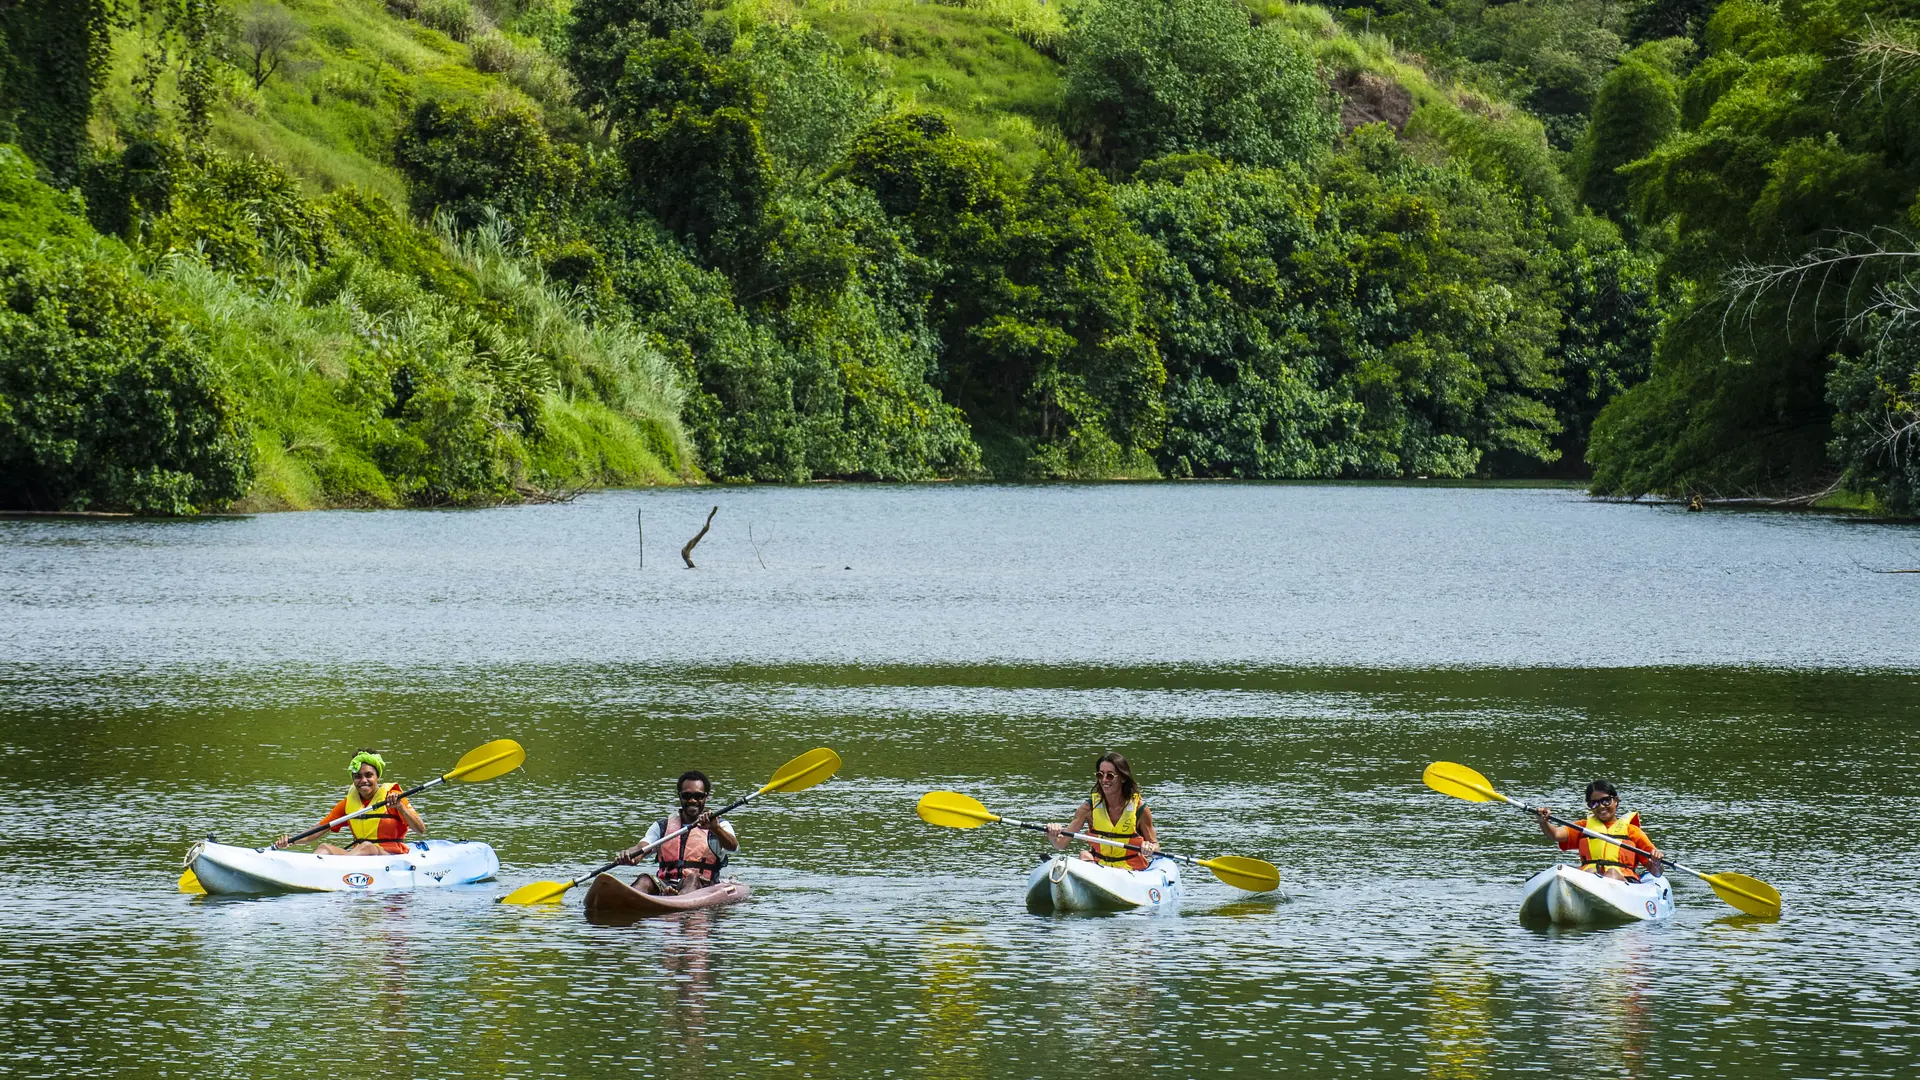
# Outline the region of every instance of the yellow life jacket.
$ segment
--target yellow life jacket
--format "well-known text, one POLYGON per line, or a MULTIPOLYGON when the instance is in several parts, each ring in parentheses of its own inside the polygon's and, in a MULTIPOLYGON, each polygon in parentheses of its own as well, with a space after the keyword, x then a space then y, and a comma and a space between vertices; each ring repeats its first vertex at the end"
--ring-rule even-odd
MULTIPOLYGON (((403 840, 409 830, 406 821, 394 810, 383 809, 352 820, 348 824, 356 841, 394 842, 403 840)), ((345 800, 347 813, 351 814, 371 804, 360 802, 356 787, 350 787, 345 800)), ((377 789, 372 804, 383 803, 390 793, 401 788, 397 783, 381 783, 377 789)))
MULTIPOLYGON (((1582 869, 1598 873, 1603 872, 1606 867, 1616 867, 1637 881, 1637 867, 1643 861, 1641 857, 1624 851, 1616 844, 1582 835, 1578 845, 1582 869)), ((1619 813, 1611 824, 1604 824, 1591 816, 1578 822, 1587 829, 1626 841, 1632 827, 1638 821, 1637 814, 1619 813)))
MULTIPOLYGON (((1108 816, 1104 799, 1096 795, 1090 799, 1091 814, 1088 832, 1103 838, 1109 838, 1136 845, 1145 841, 1138 831, 1138 817, 1145 804, 1137 791, 1125 805, 1118 821, 1114 821, 1108 816)), ((1094 844, 1091 852, 1100 864, 1110 866, 1132 866, 1137 869, 1145 867, 1144 857, 1114 844, 1094 844)))

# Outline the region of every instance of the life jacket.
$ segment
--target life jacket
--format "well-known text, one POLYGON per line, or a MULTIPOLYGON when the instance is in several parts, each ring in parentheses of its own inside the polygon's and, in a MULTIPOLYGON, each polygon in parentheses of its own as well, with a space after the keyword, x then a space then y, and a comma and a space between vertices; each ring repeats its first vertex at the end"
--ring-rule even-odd
MULTIPOLYGON (((1087 832, 1100 837, 1137 845, 1145 842, 1138 830, 1138 819, 1145 806, 1139 793, 1135 792, 1125 805, 1118 822, 1111 820, 1107 814, 1104 799, 1096 795, 1089 800, 1091 811, 1087 832)), ((1091 852, 1101 865, 1145 869, 1148 863, 1144 855, 1111 844, 1094 844, 1091 852)))
MULTIPOLYGON (((1644 857, 1623 850, 1616 844, 1581 835, 1578 841, 1578 850, 1582 869, 1598 873, 1609 867, 1619 868, 1633 881, 1639 881, 1638 867, 1645 862, 1644 857)), ((1576 823, 1587 829, 1629 842, 1630 830, 1639 824, 1639 815, 1635 812, 1624 815, 1617 815, 1610 826, 1592 818, 1583 819, 1576 823)))
MULTIPOLYGON (((373 841, 393 850, 390 845, 402 843, 408 831, 407 823, 395 810, 383 808, 346 823, 356 841, 373 841)), ((377 788, 371 804, 361 802, 356 788, 350 786, 344 802, 346 814, 351 814, 369 805, 379 804, 400 787, 398 783, 382 783, 377 788)))
MULTIPOLYGON (((715 882, 726 861, 724 854, 709 843, 709 830, 693 829, 684 835, 664 843, 657 851, 658 877, 664 882, 679 888, 688 875, 693 875, 690 888, 700 888, 715 882)), ((663 837, 677 831, 683 826, 678 811, 657 823, 663 837)))

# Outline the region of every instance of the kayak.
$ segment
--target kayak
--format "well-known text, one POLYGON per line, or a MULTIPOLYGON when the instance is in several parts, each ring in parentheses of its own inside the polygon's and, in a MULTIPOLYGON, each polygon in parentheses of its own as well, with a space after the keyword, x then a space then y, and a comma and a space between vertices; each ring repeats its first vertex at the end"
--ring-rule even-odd
POLYGON ((751 893, 749 885, 733 880, 722 881, 683 895, 663 895, 657 892, 654 880, 648 875, 643 875, 630 885, 609 874, 602 874, 594 880, 585 897, 585 908, 589 918, 631 919, 674 914, 729 905, 747 899, 751 893))
POLYGON ((1026 896, 1027 908, 1033 913, 1152 910, 1174 907, 1182 897, 1178 864, 1169 858, 1155 857, 1144 870, 1105 866, 1062 854, 1044 861, 1031 873, 1026 896))
POLYGON ((1663 920, 1672 916, 1675 910, 1670 884, 1662 877, 1647 874, 1637 883, 1608 878, 1561 863, 1530 878, 1524 887, 1520 913, 1523 921, 1576 925, 1663 920))
POLYGON ((350 856, 231 846, 210 840, 196 844, 189 852, 187 864, 209 895, 239 895, 292 892, 365 892, 465 884, 492 879, 498 871, 499 861, 489 844, 469 841, 427 840, 407 843, 408 853, 379 856, 350 856))

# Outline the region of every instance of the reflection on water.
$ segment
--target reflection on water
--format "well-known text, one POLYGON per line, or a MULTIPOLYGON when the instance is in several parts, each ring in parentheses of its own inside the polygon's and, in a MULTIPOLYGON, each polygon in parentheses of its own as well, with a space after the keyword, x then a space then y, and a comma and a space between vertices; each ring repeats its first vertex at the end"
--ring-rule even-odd
MULTIPOLYGON (((0 522, 0 911, 0 1072, 52 1076, 317 1076, 367 1072, 486 1077, 707 1073, 987 1077, 1059 1075, 1719 1075, 1893 1077, 1920 1058, 1912 936, 1920 908, 1920 863, 1885 856, 1920 844, 1920 699, 1909 579, 1860 574, 1859 567, 1911 563, 1914 532, 1813 519, 1690 515, 1586 504, 1562 492, 1198 487, 725 492, 708 572, 635 573, 601 516, 630 529, 637 494, 507 513, 301 515, 182 526, 0 522), (502 855, 502 882, 404 895, 191 899, 172 891, 181 854, 198 835, 261 843, 338 799, 346 750, 378 745, 401 782, 417 782, 500 735, 529 748, 525 772, 417 797, 437 836, 489 840, 502 855), (1035 918, 1020 899, 1041 842, 1014 829, 935 830, 911 812, 925 790, 958 789, 1013 817, 1056 818, 1084 792, 1095 755, 1128 751, 1171 851, 1263 857, 1281 866, 1283 894, 1249 899, 1194 870, 1176 917, 1035 918), (1671 924, 1569 932, 1518 925, 1520 883, 1558 856, 1520 814, 1431 795, 1418 776, 1436 758, 1471 763, 1516 798, 1569 805, 1595 774, 1616 780, 1662 844, 1702 869, 1755 873, 1785 894, 1783 920, 1742 919, 1688 878, 1671 924), (843 754, 841 775, 806 793, 768 795, 737 815, 747 904, 622 927, 589 925, 576 890, 557 908, 494 904, 515 885, 568 878, 643 835, 686 767, 706 769, 722 799, 750 791, 793 754, 823 744, 843 754), (781 556, 731 566, 721 522, 780 515, 781 556)), ((650 528, 679 495, 647 503, 650 528)))
POLYGON ((946 931, 930 928, 919 939, 925 984, 922 1009, 928 1020, 921 1048, 931 1063, 929 1075, 947 1080, 974 1080, 993 1075, 983 1057, 981 1042, 991 1037, 983 1022, 981 1003, 993 993, 993 984, 981 980, 983 946, 977 935, 959 927, 946 931))
POLYGON ((1435 958, 1431 971, 1432 997, 1425 1011, 1427 1048, 1427 1074, 1435 1080, 1477 1080, 1490 1074, 1495 1041, 1491 1003, 1493 995, 1492 976, 1469 944, 1435 958))

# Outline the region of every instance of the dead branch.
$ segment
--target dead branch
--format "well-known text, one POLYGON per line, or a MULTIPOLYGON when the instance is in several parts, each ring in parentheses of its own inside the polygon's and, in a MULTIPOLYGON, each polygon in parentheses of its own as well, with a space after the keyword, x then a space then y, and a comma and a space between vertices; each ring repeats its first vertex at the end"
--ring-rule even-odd
POLYGON ((764 561, 763 552, 765 544, 771 542, 774 538, 771 530, 765 542, 755 538, 753 523, 749 522, 749 540, 755 551, 757 559, 763 570, 767 568, 764 561))
POLYGON ((692 569, 696 567, 691 557, 691 553, 697 544, 702 540, 709 530, 714 516, 719 508, 715 505, 710 512, 705 523, 701 529, 683 548, 681 553, 687 568, 692 569))

